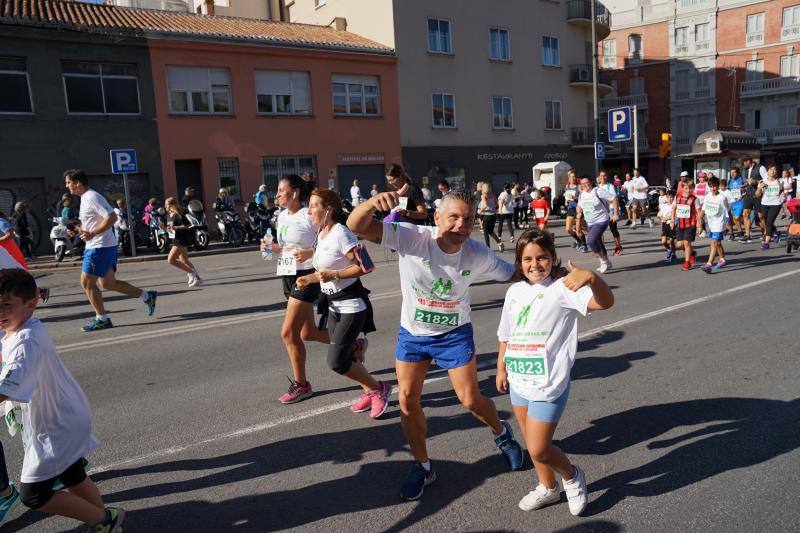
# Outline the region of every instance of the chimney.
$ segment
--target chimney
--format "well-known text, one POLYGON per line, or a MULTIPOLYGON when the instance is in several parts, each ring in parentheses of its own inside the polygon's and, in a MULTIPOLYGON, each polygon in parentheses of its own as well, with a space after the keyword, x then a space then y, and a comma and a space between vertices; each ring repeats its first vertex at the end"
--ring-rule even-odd
POLYGON ((215 15, 215 13, 214 0, 204 0, 205 5, 206 9, 206 13, 209 15, 215 15))
POLYGON ((334 26, 337 31, 346 31, 347 29, 347 21, 345 17, 335 17, 333 21, 334 26))

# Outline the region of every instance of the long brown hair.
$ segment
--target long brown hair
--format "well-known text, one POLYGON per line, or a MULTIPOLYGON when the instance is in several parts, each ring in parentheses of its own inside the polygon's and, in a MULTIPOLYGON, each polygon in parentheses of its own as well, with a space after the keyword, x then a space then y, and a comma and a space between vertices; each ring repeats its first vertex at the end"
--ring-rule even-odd
POLYGON ((168 197, 165 201, 167 208, 170 213, 175 213, 182 216, 182 213, 175 198, 173 197, 168 197))
POLYGON ((345 215, 341 198, 337 192, 331 189, 323 189, 315 188, 310 195, 318 197, 323 207, 331 211, 331 219, 336 222, 344 224, 347 218, 345 215))
POLYGON ((523 251, 527 245, 532 244, 537 245, 546 251, 551 257, 553 261, 549 275, 552 277, 561 269, 561 260, 557 257, 555 242, 553 234, 545 230, 534 228, 524 232, 517 242, 515 253, 515 267, 518 274, 524 278, 526 277, 523 272, 521 263, 523 251))

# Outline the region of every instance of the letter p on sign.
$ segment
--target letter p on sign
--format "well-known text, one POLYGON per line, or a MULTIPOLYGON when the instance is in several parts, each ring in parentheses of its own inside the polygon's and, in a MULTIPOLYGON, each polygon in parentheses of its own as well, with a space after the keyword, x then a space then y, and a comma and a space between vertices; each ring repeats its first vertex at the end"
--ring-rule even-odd
POLYGON ((631 123, 632 115, 630 107, 621 107, 608 110, 608 123, 609 141, 614 142, 626 141, 631 139, 631 123))
POLYGON ((138 172, 138 168, 136 155, 136 151, 132 149, 126 149, 124 150, 111 150, 110 153, 112 173, 117 174, 132 174, 138 172))
POLYGON ((617 110, 612 113, 612 118, 613 130, 616 131, 619 127, 619 126, 625 122, 626 116, 623 111, 617 110))

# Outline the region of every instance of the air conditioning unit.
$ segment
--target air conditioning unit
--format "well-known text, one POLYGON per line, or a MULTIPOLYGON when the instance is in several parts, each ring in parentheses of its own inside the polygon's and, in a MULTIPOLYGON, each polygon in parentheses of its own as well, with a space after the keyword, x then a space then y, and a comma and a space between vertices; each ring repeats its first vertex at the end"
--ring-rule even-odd
POLYGON ((706 151, 711 152, 719 152, 720 150, 720 141, 718 140, 706 139, 706 151))
POLYGON ((579 67, 576 72, 576 82, 592 82, 591 73, 589 68, 579 67))
POLYGON ((586 138, 586 133, 582 130, 576 130, 574 133, 574 137, 576 144, 581 144, 585 142, 586 138))

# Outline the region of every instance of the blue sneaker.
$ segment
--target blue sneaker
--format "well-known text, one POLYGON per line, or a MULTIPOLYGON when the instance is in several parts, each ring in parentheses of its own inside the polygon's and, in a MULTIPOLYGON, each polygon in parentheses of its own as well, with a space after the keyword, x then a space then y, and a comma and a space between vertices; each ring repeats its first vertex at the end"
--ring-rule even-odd
POLYGON ((147 315, 150 316, 154 315, 157 296, 157 291, 147 291, 147 299, 145 303, 147 310, 147 315))
POLYGON ((99 330, 112 328, 113 324, 110 318, 103 320, 96 318, 91 321, 83 326, 81 329, 85 332, 95 331, 99 330))
POLYGON ((501 422, 506 431, 505 435, 495 437, 495 443, 503 454, 511 470, 518 470, 522 468, 524 460, 524 456, 520 445, 514 440, 512 431, 510 426, 507 422, 503 421, 501 422))
POLYGON ((414 462, 408 476, 402 485, 401 490, 401 497, 405 500, 411 501, 419 499, 422 495, 425 487, 435 482, 436 476, 431 464, 431 471, 426 471, 419 462, 414 462))
POLYGON ((0 498, 0 527, 5 523, 6 519, 13 509, 18 505, 20 500, 19 493, 12 483, 8 484, 12 490, 11 494, 4 498, 0 498))

